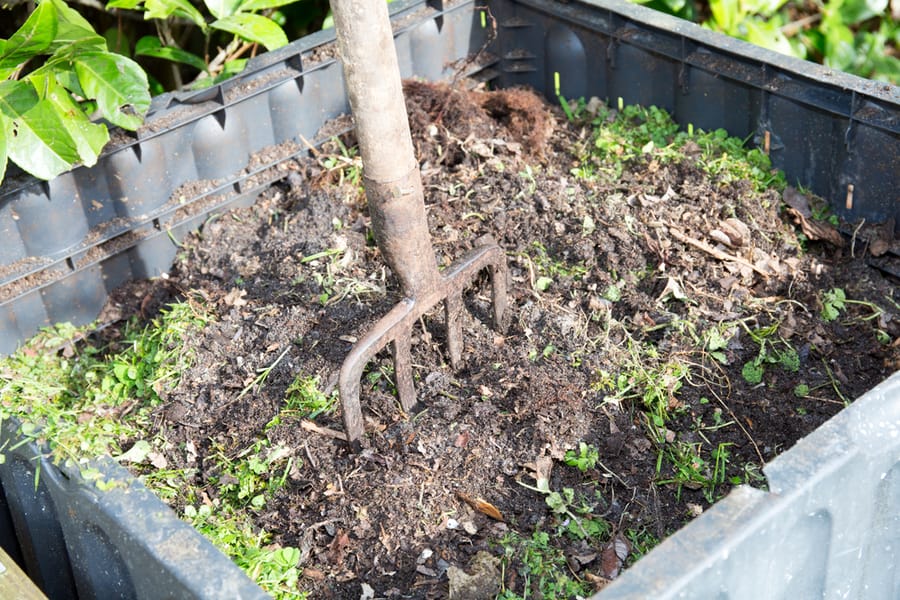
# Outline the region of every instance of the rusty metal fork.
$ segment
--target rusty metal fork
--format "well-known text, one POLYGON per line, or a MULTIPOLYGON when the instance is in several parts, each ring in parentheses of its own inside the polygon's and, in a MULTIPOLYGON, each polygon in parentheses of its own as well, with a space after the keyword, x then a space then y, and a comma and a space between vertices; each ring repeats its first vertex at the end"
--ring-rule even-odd
POLYGON ((446 321, 447 343, 451 366, 457 367, 461 361, 463 343, 460 317, 463 307, 462 291, 483 269, 489 269, 492 286, 493 321, 500 328, 506 305, 506 261, 504 251, 494 243, 474 249, 442 273, 438 269, 427 222, 421 176, 414 153, 403 96, 401 79, 386 2, 382 0, 330 0, 340 53, 363 164, 364 182, 375 238, 387 264, 399 279, 403 299, 356 343, 342 365, 339 381, 339 390, 347 439, 353 445, 364 432, 359 396, 360 379, 367 363, 390 342, 393 352, 396 384, 401 405, 409 412, 416 404, 411 358, 411 337, 413 326, 421 316, 443 301, 446 321))

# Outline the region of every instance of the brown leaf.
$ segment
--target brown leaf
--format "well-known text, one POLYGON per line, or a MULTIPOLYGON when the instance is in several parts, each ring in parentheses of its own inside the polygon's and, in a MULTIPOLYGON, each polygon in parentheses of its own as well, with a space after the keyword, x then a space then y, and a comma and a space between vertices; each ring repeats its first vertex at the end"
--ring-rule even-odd
POLYGON ((607 579, 611 580, 617 577, 630 553, 631 549, 631 544, 627 539, 617 534, 608 544, 606 544, 601 552, 601 575, 607 579))
POLYGON ((844 241, 839 232, 831 225, 824 222, 809 219, 802 214, 799 210, 789 207, 786 212, 792 216, 796 224, 799 225, 803 233, 811 240, 821 240, 826 241, 837 247, 844 247, 844 241))
POLYGON ((869 251, 871 255, 876 257, 881 256, 889 251, 895 242, 894 232, 895 226, 895 219, 891 218, 884 223, 875 227, 875 239, 873 239, 869 247, 869 251))
POLYGON ((223 300, 227 306, 231 306, 239 308, 248 304, 247 300, 244 299, 247 294, 246 290, 242 290, 237 288, 233 288, 224 296, 223 300))
POLYGON ((313 580, 320 581, 324 580, 326 576, 324 572, 320 570, 308 567, 303 569, 303 576, 313 580))
POLYGON ((869 248, 871 255, 876 257, 881 256, 887 252, 890 248, 890 243, 882 239, 877 239, 873 241, 869 248))
POLYGON ((749 242, 751 236, 751 232, 748 226, 742 221, 733 217, 728 217, 721 223, 722 231, 727 234, 734 246, 741 246, 749 242))
POLYGON ((459 491, 457 495, 459 499, 467 503, 475 510, 495 520, 503 522, 504 518, 499 510, 492 504, 478 497, 473 498, 459 491))
POLYGON ((333 541, 329 546, 325 557, 333 564, 338 565, 343 562, 346 549, 349 545, 350 541, 349 536, 343 529, 339 529, 333 541))
POLYGON ((586 571, 583 575, 584 579, 591 583, 595 591, 599 591, 606 587, 610 582, 610 580, 596 575, 592 573, 586 571))
POLYGON ((786 205, 799 213, 801 217, 807 219, 811 218, 812 214, 808 197, 792 186, 787 186, 784 191, 782 198, 786 205))

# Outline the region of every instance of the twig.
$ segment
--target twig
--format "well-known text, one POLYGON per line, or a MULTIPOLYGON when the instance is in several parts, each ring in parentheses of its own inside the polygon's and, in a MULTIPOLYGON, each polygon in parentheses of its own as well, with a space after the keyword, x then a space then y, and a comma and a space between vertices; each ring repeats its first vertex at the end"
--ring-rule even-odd
POLYGON ((302 429, 328 437, 345 441, 347 440, 346 434, 338 431, 320 426, 309 420, 303 420, 300 424, 302 429))
POLYGON ((821 361, 825 369, 830 381, 832 387, 838 396, 843 402, 845 407, 850 405, 851 401, 847 399, 841 391, 840 392, 839 386, 832 371, 823 357, 821 361))
POLYGON ((301 140, 308 148, 311 153, 312 153, 314 157, 318 158, 321 154, 318 148, 314 145, 301 134, 299 136, 301 140))
POLYGON ((595 463, 598 465, 608 474, 615 479, 626 488, 626 489, 630 487, 622 478, 600 461, 599 460, 595 463))
POLYGON ((854 230, 852 235, 851 242, 851 257, 855 259, 855 246, 859 231, 864 225, 866 221, 864 217, 854 230))
POLYGON ((807 25, 810 25, 816 22, 822 18, 822 13, 817 13, 789 23, 781 27, 781 32, 787 37, 791 37, 795 35, 807 25))
POLYGON ((732 255, 713 247, 706 243, 688 236, 670 224, 666 224, 671 235, 682 242, 690 245, 707 253, 720 260, 734 262, 747 267, 764 277, 768 278, 769 274, 765 271, 757 267, 745 259, 732 255))
MULTIPOLYGON (((157 33, 165 46, 172 47, 177 47, 176 43, 172 34, 171 28, 167 20, 157 19, 156 24, 157 33)), ((182 90, 183 82, 178 64, 172 61, 169 65, 173 79, 174 89, 182 90)))
POLYGON ((448 93, 444 103, 434 119, 434 123, 441 123, 444 115, 453 97, 452 92, 467 68, 480 58, 497 36, 497 21, 487 6, 480 8, 486 19, 490 21, 490 30, 485 41, 479 50, 468 57, 456 70, 449 84, 451 93, 448 93))
POLYGON ((304 444, 305 453, 309 460, 310 464, 313 468, 318 469, 318 464, 310 452, 309 447, 308 440, 304 444))

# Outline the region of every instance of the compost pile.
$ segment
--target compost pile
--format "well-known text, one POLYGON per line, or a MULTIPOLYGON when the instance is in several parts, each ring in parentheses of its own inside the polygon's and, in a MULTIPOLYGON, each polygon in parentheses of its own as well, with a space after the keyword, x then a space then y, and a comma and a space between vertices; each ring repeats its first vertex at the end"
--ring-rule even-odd
POLYGON ((361 393, 366 425, 362 451, 354 454, 336 434, 342 429, 339 408, 316 415, 281 412, 297 376, 315 377, 327 397, 334 389, 340 366, 355 339, 397 302, 397 286, 373 243, 349 135, 306 160, 289 164, 290 174, 251 207, 216 217, 189 241, 168 278, 123 289, 115 296, 122 307, 140 306, 144 317, 179 296, 200 299, 215 312, 215 321, 184 343, 195 358, 156 414, 169 468, 195 468, 194 483, 213 506, 224 480, 215 457, 236 456, 260 440, 294 458, 283 485, 254 512, 257 525, 273 534, 272 544, 300 548, 301 588, 316 598, 356 598, 371 588, 377 597, 445 598, 451 585, 526 593, 526 570, 518 556, 502 572, 492 557, 504 554, 503 539, 531 539, 533 532, 572 528, 572 516, 603 527, 600 535, 553 535, 550 542, 565 554, 571 576, 600 586, 641 553, 636 541, 669 535, 740 481, 761 486, 760 467, 898 368, 900 324, 894 283, 870 264, 873 244, 897 244, 874 229, 852 241, 814 219, 799 192, 756 191, 749 182, 708 175, 694 160, 703 150, 688 142, 679 161, 659 161, 653 153, 626 158, 620 177, 578 178, 571 173, 593 142, 590 104, 581 119, 570 120, 527 91, 471 91, 424 83, 407 83, 408 110, 425 185, 430 228, 442 268, 487 235, 499 242, 509 256, 510 307, 505 332, 492 330, 486 276, 466 294, 464 369, 454 372, 446 365, 441 311, 423 320, 412 349, 422 412, 403 415, 393 394, 388 354, 371 363, 361 393), (840 289, 846 298, 876 304, 841 304, 834 320, 823 319, 827 292, 840 289), (581 442, 598 453, 581 471, 564 459, 579 455, 581 442), (676 454, 697 450, 694 477, 680 472, 676 454), (571 514, 549 506, 547 491, 574 493, 560 496, 571 514))

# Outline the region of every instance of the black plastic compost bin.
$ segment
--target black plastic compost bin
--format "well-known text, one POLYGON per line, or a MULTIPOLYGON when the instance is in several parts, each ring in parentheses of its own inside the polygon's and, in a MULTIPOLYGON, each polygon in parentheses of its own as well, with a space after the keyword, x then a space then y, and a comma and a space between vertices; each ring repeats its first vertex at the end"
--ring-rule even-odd
MULTIPOLYGON (((527 85, 549 96, 588 97, 665 107, 684 127, 721 128, 760 144, 767 139, 772 161, 793 181, 827 198, 836 213, 849 221, 900 222, 900 89, 776 54, 619 0, 557 2, 548 0, 407 0, 391 4, 403 76, 450 80, 458 67, 495 87, 527 85)), ((250 61, 245 72, 208 90, 156 97, 145 125, 134 135, 122 133, 93 168, 77 168, 47 183, 11 174, 0 190, 0 353, 9 353, 41 327, 62 320, 84 325, 96 319, 111 290, 131 279, 157 276, 169 270, 180 240, 217 211, 253 202, 259 192, 286 174, 286 161, 305 152, 323 123, 348 111, 345 92, 331 32, 320 32, 250 61), (250 163, 251 154, 275 146, 268 164, 250 163)), ((660 546, 603 593, 601 597, 757 597, 763 580, 769 597, 809 597, 806 592, 884 598, 900 598, 900 380, 893 377, 800 444, 767 467, 772 494, 742 488, 660 546), (852 467, 865 478, 848 495, 834 475, 852 467), (853 539, 868 562, 848 562, 837 539, 853 539), (845 511, 861 509, 868 529, 850 536, 845 511), (765 536, 779 527, 794 534, 788 544, 765 536), (715 574, 727 572, 743 587, 724 588, 715 574), (775 547, 748 544, 761 539, 775 547)), ((81 478, 79 468, 53 466, 12 421, 1 429, 7 461, 0 467, 0 543, 53 598, 133 597, 256 598, 262 593, 227 560, 112 461, 95 464, 115 486, 105 493, 81 478)))

